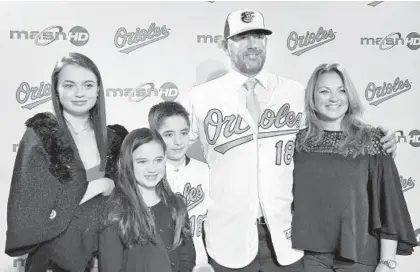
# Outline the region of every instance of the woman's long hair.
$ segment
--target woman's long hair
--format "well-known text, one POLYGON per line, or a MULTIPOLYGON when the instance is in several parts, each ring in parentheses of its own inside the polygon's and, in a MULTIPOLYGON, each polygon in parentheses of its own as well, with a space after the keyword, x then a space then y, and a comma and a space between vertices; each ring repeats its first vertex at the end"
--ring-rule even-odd
POLYGON ((76 146, 71 135, 63 115, 63 108, 60 102, 57 85, 59 75, 63 68, 69 65, 76 65, 88 69, 96 76, 98 87, 98 95, 96 103, 89 113, 90 121, 94 131, 97 144, 100 155, 101 163, 100 169, 105 170, 107 149, 107 130, 106 123, 105 102, 102 78, 98 68, 92 60, 86 56, 80 53, 70 52, 57 61, 51 76, 51 87, 52 89, 51 94, 54 111, 58 122, 67 137, 72 140, 72 149, 76 148, 76 146))
MULTIPOLYGON (((152 142, 156 142, 161 145, 165 153, 166 151, 166 146, 162 138, 158 133, 147 128, 142 128, 131 131, 125 138, 122 144, 118 165, 118 180, 116 180, 116 187, 108 202, 107 214, 104 224, 106 226, 117 223, 120 237, 124 245, 129 248, 132 244, 153 242, 151 243, 156 243, 155 235, 156 235, 155 223, 150 211, 143 199, 136 180, 133 167, 133 153, 136 149, 144 144, 152 142)), ((190 236, 190 228, 189 221, 187 217, 187 207, 183 198, 175 194, 170 188, 165 176, 156 186, 156 192, 166 206, 170 208, 175 227, 174 239, 172 247, 174 249, 178 247, 182 242, 190 236)))
POLYGON ((348 109, 342 120, 341 127, 344 137, 340 142, 338 148, 340 154, 347 155, 351 152, 354 157, 360 154, 365 154, 365 146, 370 143, 371 139, 369 131, 373 128, 365 124, 359 119, 363 112, 362 105, 354 86, 346 70, 339 64, 333 63, 335 64, 322 64, 317 67, 312 74, 308 82, 305 93, 305 110, 307 131, 299 144, 297 149, 298 151, 303 150, 309 151, 311 145, 319 143, 323 136, 324 131, 322 123, 319 118, 315 105, 315 94, 318 81, 321 75, 328 72, 336 72, 340 77, 342 79, 348 100, 348 109))

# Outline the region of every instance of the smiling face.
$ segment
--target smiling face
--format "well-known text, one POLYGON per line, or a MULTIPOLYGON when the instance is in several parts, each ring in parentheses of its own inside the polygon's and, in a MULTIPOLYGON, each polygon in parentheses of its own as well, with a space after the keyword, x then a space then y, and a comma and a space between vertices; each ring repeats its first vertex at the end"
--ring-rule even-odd
POLYGON ((340 130, 341 126, 341 122, 347 111, 349 106, 347 91, 344 86, 343 80, 341 78, 336 72, 325 72, 319 76, 315 89, 314 95, 315 109, 318 117, 326 130, 340 130))
POLYGON ((258 74, 262 69, 265 63, 266 57, 266 51, 267 39, 265 34, 258 32, 249 32, 247 33, 241 34, 231 37, 227 42, 227 52, 235 68, 240 72, 245 75, 252 76, 258 74))
POLYGON ((140 146, 135 149, 132 154, 133 158, 133 168, 135 176, 138 186, 142 189, 149 190, 154 189, 157 184, 161 181, 165 174, 165 157, 164 150, 161 144, 155 141, 151 141, 140 146))
POLYGON ((90 110, 95 106, 97 100, 98 88, 98 83, 95 74, 89 69, 76 65, 66 65, 60 72, 58 76, 57 89, 60 102, 63 108, 63 111, 71 115, 78 116, 88 115, 90 110))

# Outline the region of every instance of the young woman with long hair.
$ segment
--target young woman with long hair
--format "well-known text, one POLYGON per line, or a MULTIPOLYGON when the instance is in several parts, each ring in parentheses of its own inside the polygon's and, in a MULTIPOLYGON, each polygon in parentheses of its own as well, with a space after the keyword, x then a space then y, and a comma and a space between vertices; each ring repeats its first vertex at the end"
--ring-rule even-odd
POLYGON ((20 256, 28 253, 25 268, 26 272, 43 272, 50 268, 56 271, 84 272, 97 249, 101 207, 113 190, 117 158, 122 139, 116 135, 114 131, 106 127, 105 103, 102 79, 98 69, 94 62, 86 56, 78 53, 69 53, 56 63, 51 78, 52 89, 51 96, 55 115, 49 112, 39 113, 25 122, 27 128, 20 143, 15 162, 8 202, 6 244, 6 253, 10 256, 20 256))

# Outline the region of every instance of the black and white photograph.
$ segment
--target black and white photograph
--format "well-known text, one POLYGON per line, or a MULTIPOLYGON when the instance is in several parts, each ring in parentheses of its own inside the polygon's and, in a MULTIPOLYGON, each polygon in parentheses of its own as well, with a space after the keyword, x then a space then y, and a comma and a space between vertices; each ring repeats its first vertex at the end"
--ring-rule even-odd
POLYGON ((11 272, 419 272, 420 247, 420 116, 420 1, 195 1, 0 1, 1 82, 6 99, 2 107, 2 167, 0 243, 5 250, 0 255, 0 271, 11 272))

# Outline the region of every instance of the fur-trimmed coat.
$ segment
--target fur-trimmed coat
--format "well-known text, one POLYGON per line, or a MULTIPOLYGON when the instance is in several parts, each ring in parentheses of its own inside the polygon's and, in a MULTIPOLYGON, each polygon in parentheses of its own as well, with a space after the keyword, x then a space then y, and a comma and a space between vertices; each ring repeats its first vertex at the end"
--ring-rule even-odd
MULTIPOLYGON (((97 233, 100 226, 100 212, 107 198, 99 195, 79 206, 88 186, 88 181, 85 168, 77 152, 73 152, 69 139, 65 135, 53 114, 47 112, 37 114, 25 122, 27 128, 19 145, 14 167, 8 202, 7 219, 6 247, 5 252, 10 256, 19 256, 30 252, 33 268, 29 271, 39 271, 35 267, 44 267, 51 260, 67 271, 83 271, 97 248, 97 233)), ((123 139, 108 127, 108 137, 107 162, 104 175, 115 181, 118 154, 123 139)))

